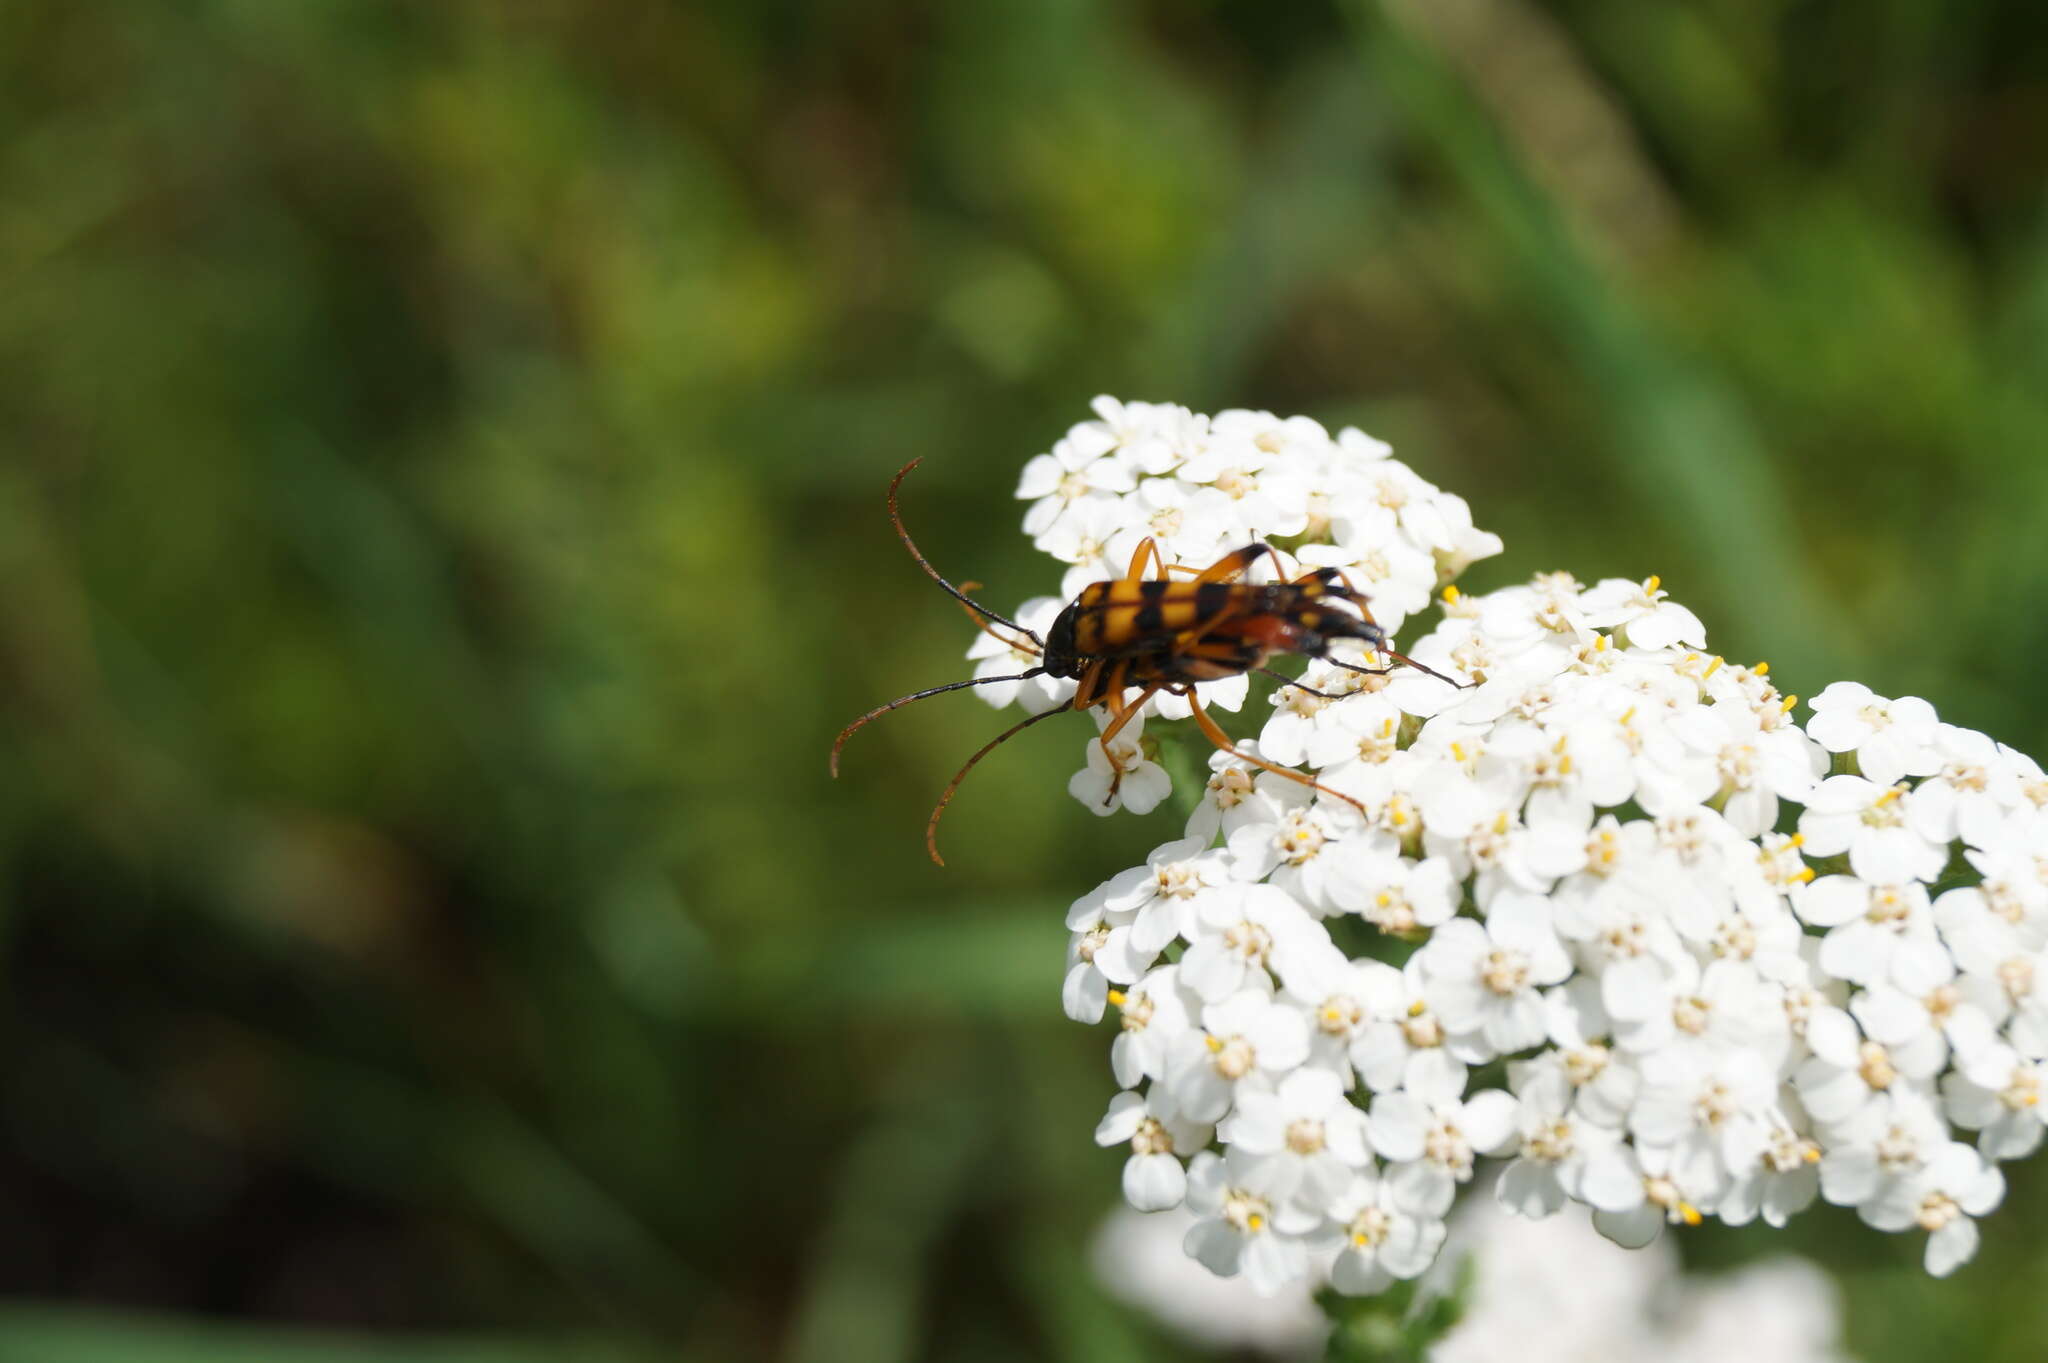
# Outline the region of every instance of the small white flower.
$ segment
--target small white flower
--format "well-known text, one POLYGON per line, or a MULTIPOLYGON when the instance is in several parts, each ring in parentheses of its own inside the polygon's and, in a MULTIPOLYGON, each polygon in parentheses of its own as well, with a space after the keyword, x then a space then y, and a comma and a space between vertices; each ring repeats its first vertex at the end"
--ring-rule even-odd
POLYGON ((1127 518, 1119 498, 1088 497, 1067 506, 1037 542, 1039 548, 1071 566, 1061 575, 1059 597, 1071 601, 1088 583, 1111 579, 1121 574, 1127 565, 1112 561, 1108 548, 1124 527, 1127 518))
POLYGON ((1509 1094, 1497 1089, 1484 1090, 1466 1101, 1445 1089, 1429 1091, 1401 1090, 1377 1095, 1369 1111, 1368 1134, 1373 1147, 1395 1166, 1386 1175, 1407 1204, 1440 1216, 1450 1207, 1458 1184, 1471 1180, 1477 1156, 1497 1153, 1514 1140, 1517 1104, 1509 1094))
POLYGON ((1109 1146, 1128 1142, 1133 1152, 1124 1169, 1123 1186, 1127 1201, 1138 1211, 1158 1211, 1180 1205, 1187 1187, 1183 1159, 1194 1155, 1209 1144, 1213 1133, 1209 1126, 1180 1119, 1157 1092, 1148 1096, 1129 1091, 1115 1095, 1094 1134, 1098 1145, 1109 1146))
POLYGON ((1916 996, 1889 985, 1876 985, 1856 996, 1849 1009, 1867 1037, 1885 1046, 1903 1071, 1917 1075, 1932 1075, 1948 1062, 1952 1050, 1965 1061, 1995 1046, 1995 1026, 1990 1016, 1954 982, 1944 982, 1916 996))
POLYGON ((1107 540, 1105 553, 1111 562, 1128 562, 1144 539, 1151 538, 1168 561, 1203 566, 1219 557, 1229 546, 1226 539, 1231 524, 1221 497, 1210 489, 1197 489, 1170 478, 1150 478, 1141 482, 1122 504, 1126 525, 1107 540))
POLYGON ((1337 909, 1357 914, 1382 932, 1399 935, 1436 927, 1448 922, 1456 912, 1462 889, 1448 862, 1437 857, 1414 861, 1398 856, 1398 848, 1375 838, 1352 838, 1335 848, 1324 884, 1325 895, 1337 909))
POLYGON ((1729 1225, 1743 1225, 1760 1218, 1773 1227, 1783 1227, 1791 1217, 1811 1205, 1819 1193, 1822 1147, 1805 1128, 1804 1113, 1791 1093, 1782 1090, 1778 1107, 1770 1114, 1761 1157, 1752 1169, 1736 1175, 1716 1209, 1717 1214, 1729 1225))
MULTIPOLYGON (((1380 961, 1350 959, 1332 944, 1283 953, 1277 967, 1289 998, 1299 1001, 1312 1018, 1311 1061, 1338 1075, 1348 1087, 1352 1079, 1352 1052, 1363 1045, 1372 1028, 1391 1025, 1403 1015, 1406 1000, 1401 972, 1380 961)), ((1397 1074, 1386 1086, 1399 1082, 1397 1074)))
POLYGON ((1158 966, 1129 989, 1109 989, 1106 1000, 1119 1008, 1119 1030, 1111 1049, 1111 1069, 1120 1087, 1132 1088, 1147 1079, 1158 1081, 1165 1078, 1168 1057, 1174 1040, 1191 1029, 1201 1001, 1180 985, 1177 964, 1158 966))
POLYGON ((1399 993, 1394 1008, 1384 1015, 1377 1014, 1353 1043, 1350 1058, 1367 1088, 1381 1092, 1404 1087, 1416 1092, 1463 1093, 1470 1064, 1491 1058, 1483 1046, 1452 1036, 1430 1007, 1420 961, 1412 956, 1400 974, 1399 993))
POLYGON ((1896 1089, 1902 1091, 1931 1078, 1940 1053, 1932 1046, 1894 1052, 1878 1041, 1860 1036, 1856 1024, 1843 1012, 1829 1011, 1809 1019, 1804 1036, 1813 1053, 1796 1068, 1793 1079, 1801 1101, 1815 1120, 1826 1125, 1849 1126, 1867 1118, 1896 1089))
POLYGON ((1218 1003, 1251 984, 1270 984, 1266 970, 1290 950, 1318 950, 1328 944, 1328 936, 1289 894, 1271 885, 1234 883, 1205 896, 1194 911, 1198 930, 1181 962, 1183 982, 1208 1003, 1218 1003))
POLYGON ((1148 856, 1146 865, 1120 874, 1103 886, 1104 906, 1112 911, 1133 913, 1132 936, 1138 950, 1156 953, 1177 937, 1193 939, 1199 930, 1196 916, 1204 899, 1230 883, 1228 863, 1220 852, 1206 849, 1206 839, 1191 838, 1163 844, 1148 856))
POLYGON ((1433 1263, 1447 1236, 1443 1218, 1405 1199, 1400 1189, 1368 1169, 1357 1173, 1349 1187, 1331 1201, 1328 1214, 1342 1236, 1342 1247, 1331 1267, 1331 1284, 1346 1294, 1365 1295, 1384 1290, 1395 1279, 1416 1279, 1433 1263))
POLYGON ((1226 1115, 1241 1084, 1270 1084, 1308 1059, 1309 1025, 1304 1012, 1253 991, 1203 1008, 1202 1028, 1175 1039, 1169 1058, 1168 1089, 1179 1111, 1192 1121, 1213 1122, 1226 1115))
POLYGON ((1221 1158, 1208 1151, 1197 1155, 1188 1170, 1187 1205, 1199 1218, 1187 1233, 1185 1244, 1188 1254, 1220 1277, 1242 1273, 1260 1296, 1272 1295, 1308 1273, 1307 1248, 1299 1236, 1317 1225, 1321 1217, 1291 1210, 1250 1186, 1255 1174, 1236 1150, 1221 1158))
POLYGON ((1704 626, 1693 612, 1672 600, 1660 586, 1660 579, 1653 576, 1640 583, 1617 579, 1604 580, 1579 598, 1587 622, 1596 628, 1617 628, 1625 631, 1631 648, 1656 651, 1680 644, 1703 649, 1706 639, 1704 626))
POLYGON ((1861 1108, 1853 1119, 1826 1128, 1826 1145, 1819 1167, 1822 1195, 1832 1204, 1859 1207, 1879 1197, 1892 1182, 1922 1169, 1951 1140, 1937 1108, 1926 1094, 1902 1086, 1861 1108))
POLYGON ((1365 1139, 1365 1115, 1346 1099, 1339 1077, 1326 1069, 1300 1068, 1286 1075, 1272 1092, 1242 1092, 1221 1136, 1235 1149, 1254 1157, 1246 1166, 1253 1181, 1275 1199, 1298 1199, 1306 1207, 1319 1210, 1330 1203, 1349 1183, 1355 1171, 1367 1165, 1369 1157, 1365 1139))
POLYGON ((1111 984, 1134 982, 1156 954, 1136 951, 1131 936, 1132 914, 1108 910, 1104 903, 1107 886, 1101 886, 1073 904, 1066 919, 1071 934, 1063 996, 1067 1015, 1077 1021, 1092 1023, 1101 1020, 1111 984))
POLYGON ((1589 1120, 1616 1130, 1624 1126, 1641 1084, 1635 1058, 1607 1043, 1611 1026, 1598 999, 1599 981, 1582 975, 1548 992, 1545 1001, 1553 1047, 1526 1061, 1510 1062, 1509 1082, 1518 1094, 1536 1083, 1562 1084, 1574 1110, 1589 1120))
POLYGON ((2006 1045, 1993 1045, 1973 1057, 1961 1071, 1950 1073, 1941 1081, 1945 1112, 1956 1125, 1980 1132, 1980 1148, 1987 1158, 2001 1161, 2026 1157, 2041 1145, 2047 1113, 2043 1111, 2044 1090, 2048 1090, 2048 1064, 2022 1056, 2006 1045))
POLYGON ((1903 784, 1881 785, 1857 776, 1828 777, 1812 793, 1798 824, 1808 856, 1825 857, 1847 852, 1854 874, 1874 883, 1896 883, 1914 879, 1931 882, 1939 876, 1947 859, 1945 848, 1928 838, 1914 817, 1917 799, 1903 784))
POLYGON ((1813 713, 1806 727, 1808 734, 1831 753, 1854 752, 1862 775, 1881 787, 1889 787, 1908 775, 1927 775, 1938 769, 1939 759, 1934 751, 1937 721, 1933 708, 1917 697, 1886 700, 1857 682, 1837 682, 1824 689, 1809 702, 1813 713))
POLYGON ((1951 1142, 1915 1173, 1888 1181, 1880 1195, 1858 1206, 1860 1216, 1879 1230, 1900 1231, 1915 1227, 1931 1232, 1925 1255, 1925 1267, 1932 1276, 1945 1277, 1974 1256, 1980 1236, 1972 1217, 1986 1214, 2002 1200, 2006 1185, 2002 1174, 1969 1146, 1951 1142))
POLYGON ((1307 1279, 1267 1297, 1258 1295, 1242 1276, 1221 1280, 1188 1255, 1183 1242, 1198 1218, 1184 1206, 1161 1213, 1138 1213, 1120 1202, 1099 1225, 1090 1247, 1090 1265, 1097 1280, 1114 1298, 1150 1316, 1174 1338, 1201 1350, 1240 1350, 1275 1359, 1304 1358, 1319 1350, 1329 1330, 1328 1319, 1312 1301, 1307 1279))
MULTIPOLYGON (((1171 781, 1165 770, 1146 756, 1141 745, 1143 722, 1141 718, 1128 724, 1105 746, 1099 739, 1088 742, 1084 767, 1069 781, 1068 792, 1097 815, 1106 815, 1121 807, 1138 814, 1150 813, 1171 792, 1171 781)), ((1098 729, 1106 730, 1107 712, 1096 710, 1098 729)))
POLYGON ((1430 1006, 1452 1033, 1480 1036, 1491 1054, 1507 1054, 1541 1044, 1547 1031, 1541 988, 1562 981, 1571 971, 1570 962, 1553 930, 1547 902, 1534 896, 1502 895, 1485 925, 1468 919, 1454 919, 1440 927, 1419 953, 1430 1006))
POLYGON ((1640 1202, 1640 1178, 1634 1162, 1622 1149, 1622 1130, 1596 1122, 1571 1109, 1575 1090, 1561 1067, 1522 1071, 1526 1081, 1517 1089, 1520 1101, 1515 1118, 1518 1145, 1495 1190, 1502 1204, 1526 1217, 1547 1217, 1559 1211, 1568 1197, 1601 1209, 1623 1212, 1640 1202))
POLYGON ((1703 967, 1688 954, 1670 961, 1644 957, 1610 967, 1602 979, 1602 1002, 1614 1021, 1616 1044, 1638 1056, 1673 1050, 1708 1055, 1729 1051, 1749 1052, 1775 1065, 1790 1043, 1789 1029, 1773 988, 1747 962, 1714 959, 1703 967))
POLYGON ((1304 762, 1309 747, 1320 735, 1341 731, 1341 718, 1349 708, 1348 697, 1337 693, 1319 677, 1304 677, 1304 686, 1284 685, 1276 689, 1272 698, 1274 713, 1259 734, 1260 753, 1281 765, 1296 766, 1304 762))
POLYGON ((1640 1199, 1631 1207, 1616 1210, 1596 1209, 1592 1219, 1596 1231, 1615 1243, 1627 1248, 1643 1248, 1656 1240, 1665 1225, 1698 1225, 1703 1219, 1702 1205, 1711 1205, 1713 1188, 1700 1180, 1713 1178, 1717 1171, 1712 1165, 1703 1170, 1685 1167, 1679 1146, 1638 1145, 1629 1149, 1640 1170, 1640 1199))
POLYGON ((1024 518, 1024 532, 1042 542, 1056 529, 1060 521, 1078 508, 1115 505, 1116 495, 1129 491, 1136 485, 1130 469, 1095 442, 1068 437, 1055 444, 1052 453, 1033 458, 1023 470, 1016 496, 1035 502, 1024 518))
POLYGON ((1943 843, 1959 839, 1975 847, 1990 848, 1999 845, 2008 813, 2022 804, 2018 769, 2003 760, 1996 743, 1984 734, 1946 724, 1937 724, 1931 746, 1939 767, 1935 775, 1915 788, 1916 801, 1922 808, 1922 824, 1931 840, 1943 843))
POLYGON ((1955 969, 1938 935, 1925 888, 1917 883, 1869 883, 1854 876, 1827 876, 1810 883, 1794 899, 1795 910, 1806 923, 1828 929, 1820 950, 1819 965, 1831 975, 1865 985, 1892 983, 1917 995, 1946 982, 1955 969))
POLYGON ((1240 742, 1237 753, 1213 752, 1207 760, 1211 772, 1200 800, 1188 821, 1186 835, 1208 842, 1220 831, 1227 835, 1245 824, 1277 817, 1274 787, 1293 784, 1265 774, 1238 755, 1259 756, 1255 742, 1240 742))
POLYGON ((1711 758, 1721 779, 1721 813, 1745 839, 1760 836, 1775 827, 1780 800, 1804 800, 1826 772, 1825 756, 1819 747, 1795 728, 1764 729, 1753 709, 1733 704, 1718 704, 1694 709, 1674 719, 1672 728, 1690 748, 1711 758))
POLYGON ((1349 806, 1310 802, 1311 794, 1306 787, 1291 785, 1273 790, 1269 818, 1246 822, 1228 836, 1227 845, 1233 876, 1242 881, 1261 881, 1270 877, 1273 885, 1296 896, 1303 905, 1320 914, 1329 911, 1328 881, 1334 852, 1355 822, 1334 812, 1349 806))
POLYGON ((1629 1120, 1638 1150, 1653 1148, 1669 1151, 1672 1165, 1698 1206, 1717 1204, 1735 1180, 1751 1171, 1763 1157, 1778 1089, 1775 1064, 1752 1052, 1731 1049, 1713 1053, 1669 1047, 1641 1058, 1642 1088, 1629 1120))
POLYGON ((1303 740, 1306 763, 1321 770, 1321 780, 1339 790, 1365 800, 1371 792, 1383 800, 1385 792, 1360 783, 1399 757, 1403 714, 1383 693, 1361 694, 1353 692, 1320 713, 1303 740))

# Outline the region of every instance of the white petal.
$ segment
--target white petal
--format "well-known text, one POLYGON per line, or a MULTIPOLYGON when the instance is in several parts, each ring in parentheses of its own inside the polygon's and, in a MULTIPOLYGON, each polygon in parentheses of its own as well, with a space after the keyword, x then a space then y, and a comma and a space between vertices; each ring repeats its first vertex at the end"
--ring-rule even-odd
POLYGON ((1219 1219, 1204 1219, 1190 1228, 1184 1239, 1183 1248, 1188 1255, 1219 1276, 1229 1277, 1237 1274, 1244 1238, 1219 1219))
POLYGON ((1110 1101, 1107 1111, 1094 1132, 1097 1144, 1105 1147, 1129 1140, 1135 1135, 1145 1115, 1145 1098, 1136 1092, 1125 1091, 1116 1095, 1110 1101))
POLYGON ((1645 1196, 1641 1175, 1631 1158, 1618 1146, 1589 1157, 1580 1176, 1578 1194, 1597 1210, 1612 1213, 1627 1212, 1641 1205, 1645 1196))
POLYGON ((1930 1235, 1926 1248, 1924 1261, 1927 1272, 1936 1277, 1946 1277, 1973 1257, 1978 1247, 1980 1237, 1975 1222, 1965 1217, 1957 1217, 1930 1235))
POLYGON ((1565 1192, 1550 1168, 1527 1159, 1517 1159, 1510 1163, 1502 1175, 1496 1190, 1500 1204, 1518 1215, 1532 1219, 1540 1219, 1554 1214, 1565 1203, 1565 1192))
POLYGON ((1166 1154, 1135 1155, 1125 1163, 1122 1182, 1125 1197, 1132 1207, 1141 1212, 1163 1211, 1182 1203, 1186 1188, 1185 1172, 1178 1159, 1166 1154))
POLYGON ((1306 1267, 1306 1253, 1301 1243, 1274 1233, 1268 1232, 1252 1235, 1244 1248, 1242 1267, 1247 1281, 1258 1295, 1269 1298, 1301 1276, 1306 1267))
POLYGON ((1455 1199, 1457 1185, 1452 1175, 1440 1166, 1428 1161, 1414 1160, 1394 1165, 1388 1172, 1386 1182, 1397 1206, 1412 1215, 1439 1219, 1447 1212, 1455 1199))
POLYGON ((1486 1089, 1477 1094, 1464 1105, 1460 1126, 1473 1148, 1481 1153, 1495 1154, 1513 1137, 1517 1103, 1509 1093, 1496 1089, 1486 1089))
POLYGON ((1372 1145, 1385 1158, 1391 1161, 1415 1160, 1421 1156, 1429 1116, 1427 1110, 1412 1096, 1398 1091, 1379 1095, 1372 1103, 1367 1132, 1372 1145))
POLYGON ((1595 1229, 1603 1236, 1624 1248, 1638 1249, 1648 1245, 1657 1238, 1663 1227, 1663 1215, 1654 1204, 1645 1203, 1631 1211, 1619 1212, 1596 1211, 1592 1218, 1595 1229))
POLYGON ((1066 1015, 1074 1021, 1091 1024, 1101 1021, 1107 1005, 1108 980, 1091 965, 1084 962, 1070 968, 1063 983, 1062 1000, 1066 1015))

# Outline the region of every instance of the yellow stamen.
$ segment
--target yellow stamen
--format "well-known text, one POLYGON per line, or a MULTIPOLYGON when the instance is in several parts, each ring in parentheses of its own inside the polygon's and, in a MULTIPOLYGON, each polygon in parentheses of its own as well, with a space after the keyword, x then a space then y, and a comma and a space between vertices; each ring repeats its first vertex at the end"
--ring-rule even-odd
POLYGON ((1654 594, 1659 590, 1661 583, 1661 576, 1653 575, 1646 579, 1643 585, 1646 594, 1654 594))
POLYGON ((1750 669, 1753 673, 1759 676, 1767 675, 1770 669, 1770 664, 1766 661, 1759 661, 1750 669))
POLYGON ((1698 1208, 1688 1202, 1681 1201, 1678 1205, 1677 1210, 1680 1217, 1687 1226, 1697 1226, 1702 1223, 1703 1217, 1698 1208))
POLYGON ((1107 1001, 1116 1006, 1121 1007, 1125 1004, 1127 997, 1124 991, 1117 989, 1110 989, 1107 994, 1107 1001))
POLYGON ((1815 879, 1816 873, 1812 867, 1804 867, 1791 878, 1801 883, 1808 883, 1815 879))
POLYGON ((1426 1011, 1426 1003, 1421 1000, 1415 1000, 1409 1007, 1407 1011, 1409 1017, 1421 1017, 1426 1011))
POLYGON ((1798 702, 1800 698, 1796 695, 1789 695, 1784 700, 1781 707, 1782 712, 1789 713, 1798 702))
POLYGON ((1454 603, 1459 600, 1462 594, 1455 585, 1449 585, 1444 588, 1442 595, 1444 600, 1447 604, 1454 603))
POLYGON ((1221 1052, 1224 1048, 1225 1044, 1221 1038, 1210 1034, 1206 1039, 1206 1045, 1211 1052, 1221 1052))
POLYGON ((1724 663, 1724 659, 1720 655, 1715 655, 1703 674, 1703 679, 1711 677, 1724 663))
POLYGON ((1803 833, 1795 833, 1788 839, 1788 845, 1796 848, 1804 845, 1806 841, 1805 837, 1803 833))
POLYGON ((1254 1212, 1247 1217, 1247 1226, 1254 1231, 1262 1230, 1266 1220, 1261 1214, 1254 1212))

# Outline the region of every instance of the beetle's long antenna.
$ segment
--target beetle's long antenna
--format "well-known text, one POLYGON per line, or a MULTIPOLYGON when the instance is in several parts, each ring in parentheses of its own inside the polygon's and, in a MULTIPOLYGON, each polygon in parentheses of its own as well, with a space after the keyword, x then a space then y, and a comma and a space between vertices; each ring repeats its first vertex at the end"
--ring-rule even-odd
POLYGON ((936 831, 942 816, 957 790, 972 769, 995 748, 1023 730, 1044 719, 1071 709, 1073 705, 1071 698, 1059 706, 1031 715, 1002 733, 979 749, 960 769, 945 788, 928 821, 926 837, 927 848, 932 860, 942 868, 945 864, 936 847, 936 831))
POLYGON ((916 701, 955 690, 999 682, 1024 680, 1043 674, 1046 668, 1039 666, 1018 674, 977 678, 940 685, 904 696, 871 710, 848 725, 840 732, 832 748, 830 760, 831 775, 837 776, 841 750, 852 734, 869 722, 891 711, 916 701))
POLYGON ((898 489, 905 477, 922 461, 920 456, 910 460, 896 474, 889 487, 887 500, 891 521, 902 543, 922 569, 946 591, 972 610, 1029 638, 1042 649, 1043 641, 1038 634, 1017 624, 1006 617, 979 604, 939 574, 913 542, 901 518, 898 503, 898 489))
POLYGON ((1306 685, 1294 678, 1289 677, 1270 668, 1259 666, 1252 670, 1281 682, 1285 686, 1292 687, 1309 695, 1325 700, 1337 700, 1343 698, 1319 691, 1306 685))
MULTIPOLYGON (((1396 662, 1435 678, 1460 689, 1467 689, 1476 683, 1460 682, 1404 655, 1382 646, 1376 650, 1396 662)), ((1391 668, 1369 668, 1333 657, 1327 657, 1322 660, 1346 670, 1369 676, 1383 676, 1390 672, 1391 668)))
MULTIPOLYGON (((1044 649, 1002 635, 970 608, 963 607, 963 611, 978 630, 1017 652, 1024 653, 1035 651, 1042 655, 1044 649)), ((980 582, 968 581, 959 585, 962 592, 971 592, 979 588, 980 582)))

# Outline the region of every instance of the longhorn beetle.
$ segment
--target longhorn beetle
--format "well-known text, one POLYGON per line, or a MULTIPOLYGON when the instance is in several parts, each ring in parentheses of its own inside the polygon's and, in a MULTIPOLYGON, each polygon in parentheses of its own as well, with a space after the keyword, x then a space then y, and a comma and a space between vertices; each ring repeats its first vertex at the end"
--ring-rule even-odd
POLYGON ((1113 796, 1122 771, 1108 745, 1151 697, 1162 691, 1186 698, 1201 732, 1222 752, 1360 808, 1360 802, 1301 773, 1238 750, 1202 705, 1194 684, 1258 671, 1315 696, 1336 700, 1263 666, 1275 653, 1295 653, 1364 675, 1383 675, 1392 668, 1367 668, 1329 654, 1332 640, 1359 640, 1372 650, 1456 686, 1464 685, 1390 649, 1387 636, 1337 567, 1319 568, 1285 583, 1249 584, 1235 581, 1262 557, 1281 567, 1278 551, 1262 541, 1232 551, 1202 570, 1165 563, 1153 539, 1141 541, 1123 577, 1090 584, 1056 617, 1045 638, 977 602, 937 572, 913 542, 899 514, 898 488, 922 459, 912 458, 893 478, 886 498, 894 531, 922 570, 965 607, 978 628, 1019 651, 1038 655, 1041 662, 1021 673, 949 683, 912 693, 871 710, 842 729, 831 750, 830 768, 836 778, 840 753, 853 732, 886 713, 928 697, 979 685, 1049 676, 1077 682, 1072 698, 1011 726, 972 755, 945 788, 927 822, 926 847, 934 863, 945 865, 936 848, 936 829, 953 796, 970 771, 996 746, 1051 715, 1102 706, 1108 716, 1098 740, 1111 763, 1113 796), (1336 601, 1353 610, 1329 608, 1336 601))

